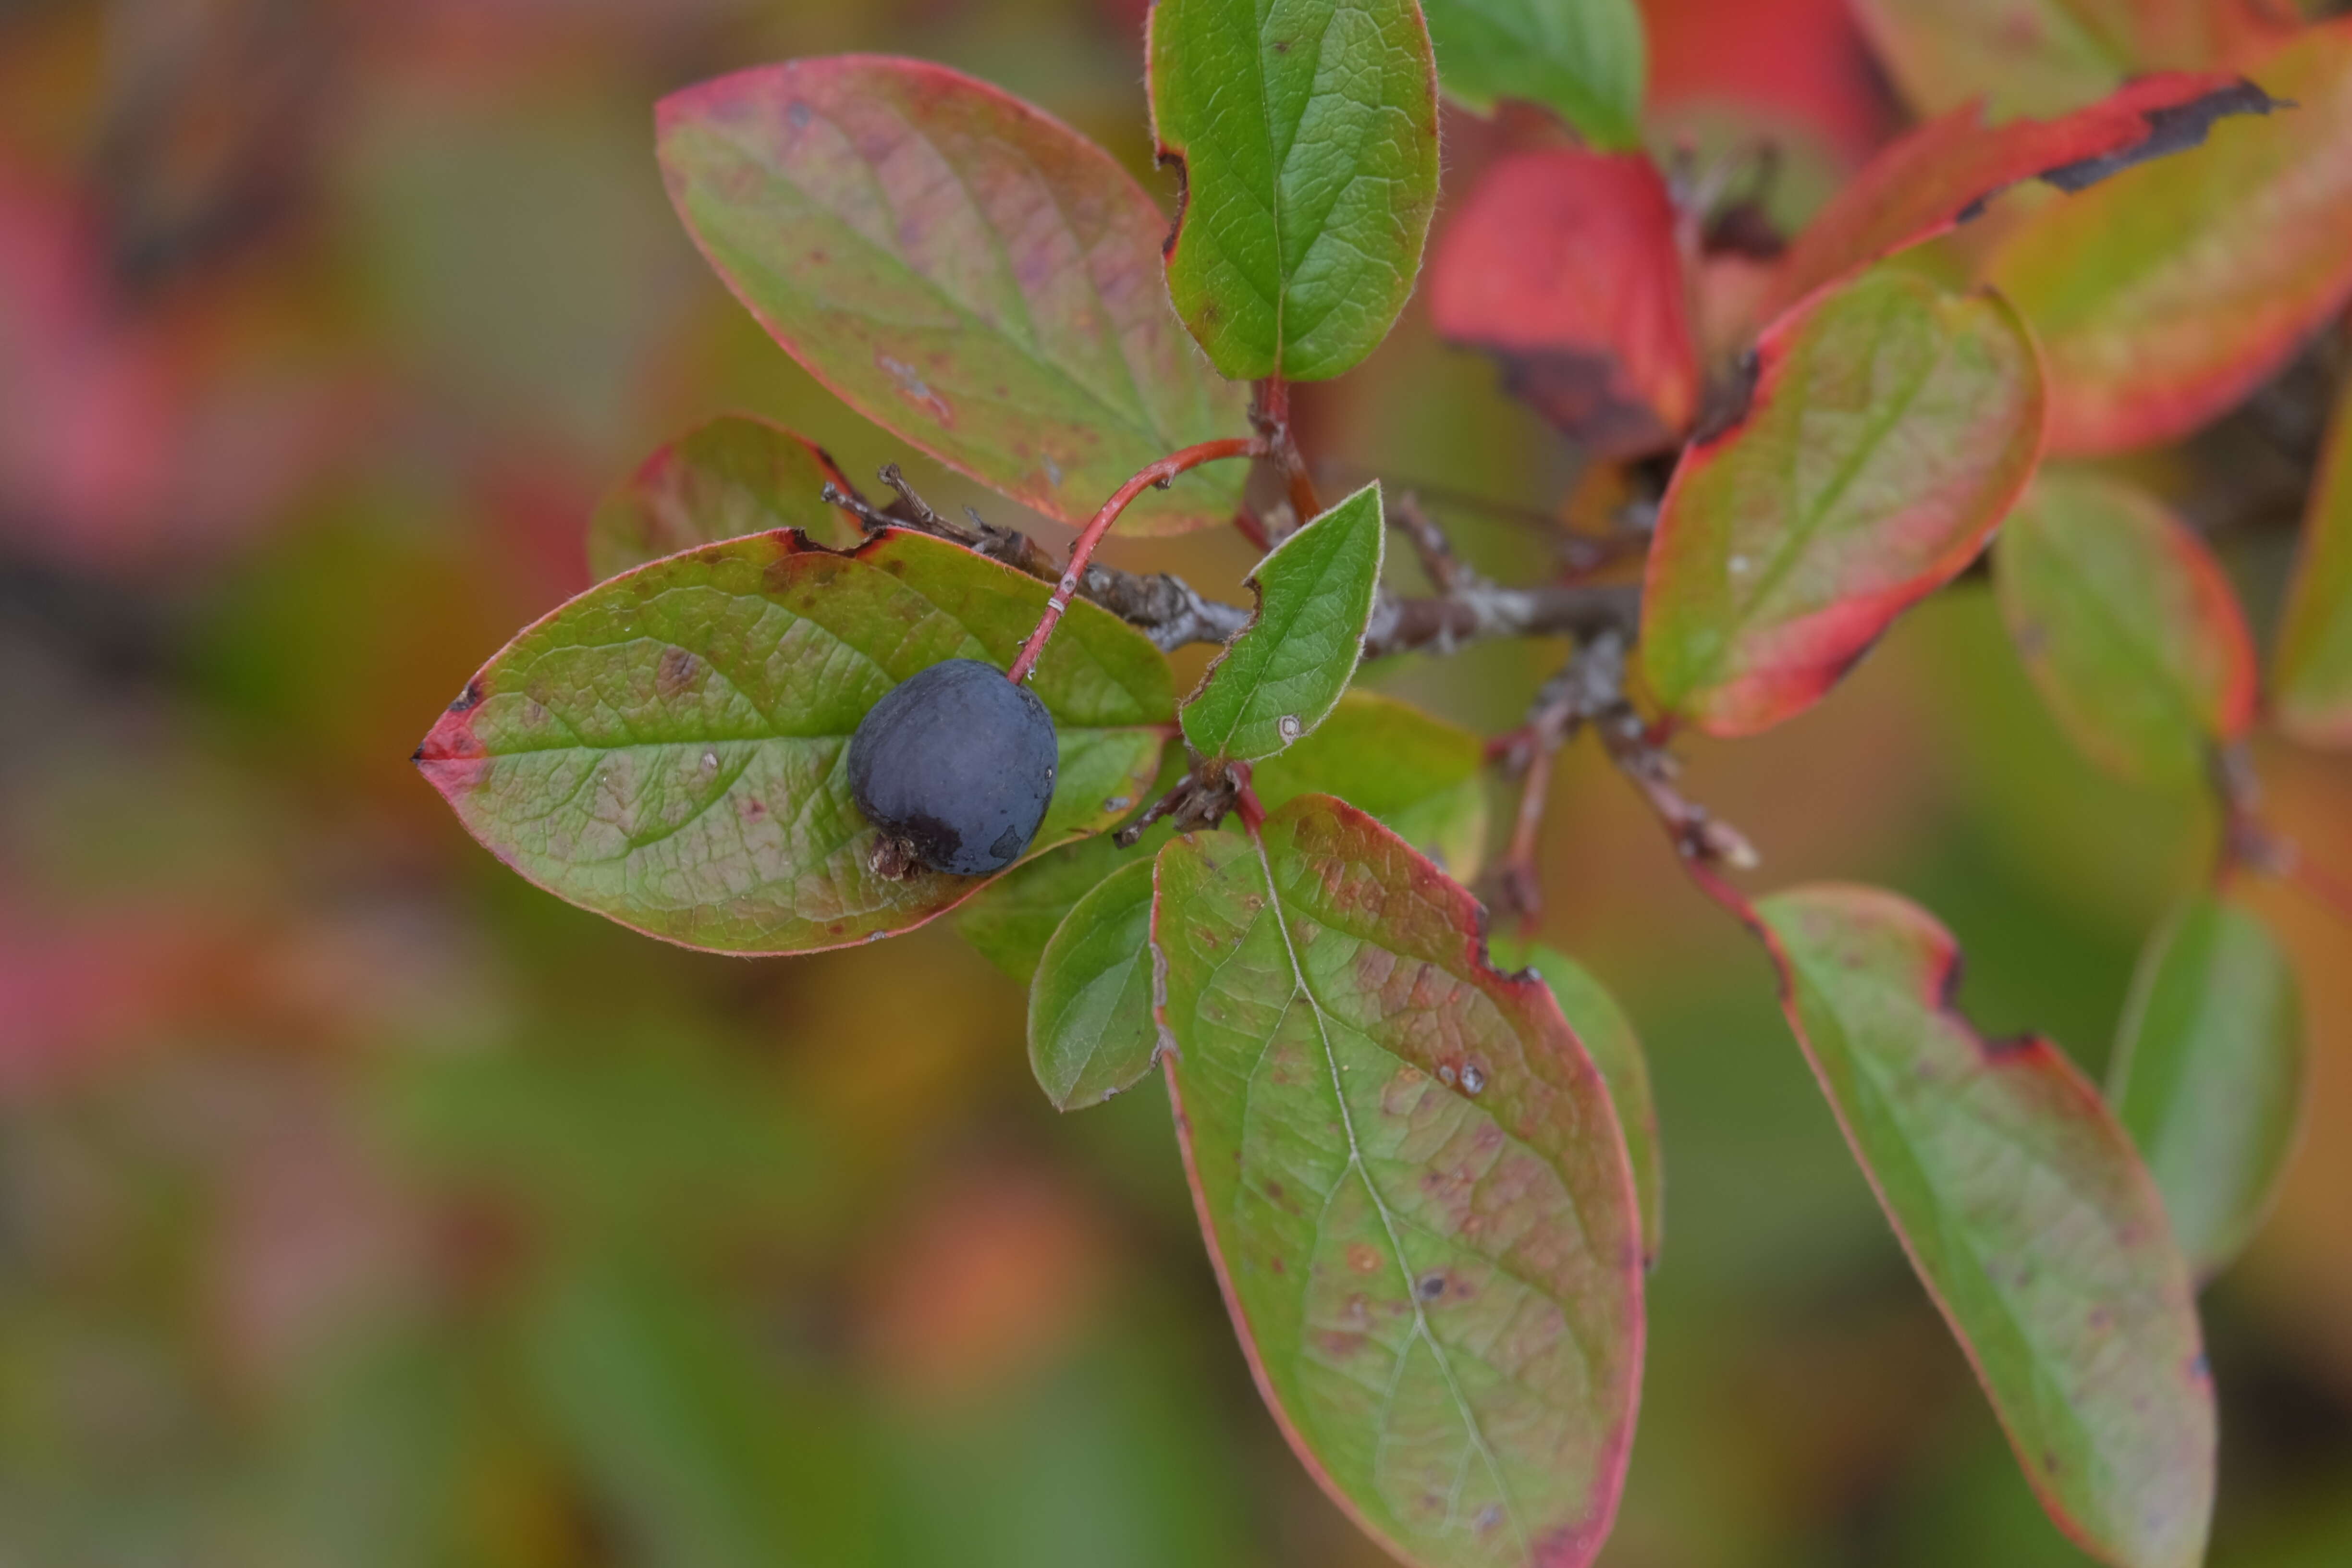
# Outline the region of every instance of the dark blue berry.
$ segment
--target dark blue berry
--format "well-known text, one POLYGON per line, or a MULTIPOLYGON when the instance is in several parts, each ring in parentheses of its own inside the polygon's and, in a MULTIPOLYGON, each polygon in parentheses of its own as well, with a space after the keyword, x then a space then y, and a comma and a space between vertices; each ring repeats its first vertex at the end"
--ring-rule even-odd
POLYGON ((1024 853, 1038 830, 1055 786, 1058 748, 1052 718, 1038 697, 988 663, 957 658, 931 666, 898 686, 868 711, 851 740, 847 759, 849 787, 859 809, 885 836, 885 849, 895 840, 922 866, 959 875, 982 875, 1003 869, 1024 853))

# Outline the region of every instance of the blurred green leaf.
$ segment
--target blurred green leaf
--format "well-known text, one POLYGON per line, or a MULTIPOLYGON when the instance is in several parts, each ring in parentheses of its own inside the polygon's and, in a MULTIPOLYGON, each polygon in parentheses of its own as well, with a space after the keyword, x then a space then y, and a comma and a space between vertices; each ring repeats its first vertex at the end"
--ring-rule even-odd
POLYGON ((820 500, 827 482, 852 489, 821 447, 764 420, 730 415, 709 422, 661 447, 599 505, 589 525, 587 546, 591 570, 600 579, 689 548, 782 528, 800 528, 823 543, 833 543, 845 515, 820 500))
POLYGON ((1780 321, 1761 339, 1751 402, 1739 421, 1686 449, 1663 502, 1646 577, 1640 657, 1649 690, 1664 708, 1714 735, 1741 735, 1764 730, 1814 704, 1850 669, 1905 609, 1958 574, 1975 557, 2031 474, 2040 448, 2043 398, 2034 347, 2012 310, 1989 294, 1951 295, 1917 275, 1882 266, 1780 321))
POLYGON ((2290 961, 2260 915, 2235 902, 2208 894, 2178 910, 2148 942, 2124 1016, 2109 1076, 2109 1098, 2156 1179, 2181 1248, 2200 1279, 2218 1273, 2244 1247, 2266 1214, 2294 1144, 2305 1088, 2303 1017, 2299 990, 2290 961))
MULTIPOLYGON (((848 795, 845 747, 867 709, 898 682, 943 659, 969 657, 1008 667, 1049 596, 1050 586, 943 541, 892 530, 846 555, 800 545, 788 534, 758 535, 656 562, 588 591, 524 632, 478 675, 419 748, 418 765, 478 838, 541 887, 634 929, 710 952, 809 952, 908 930, 973 891, 973 879, 925 871, 891 882, 870 869, 877 836, 848 795)), ((1057 791, 1035 841, 1042 847, 1114 822, 1156 769, 1172 698, 1167 661, 1139 633, 1083 601, 1074 605, 1032 679, 1060 730, 1057 791)))
POLYGON ((1153 130, 1163 156, 1181 166, 1185 192, 1165 267, 1176 310, 1219 372, 1233 379, 1324 380, 1353 367, 1382 342, 1412 291, 1438 187, 1436 79, 1429 35, 1414 0, 1157 0, 1150 10, 1147 46, 1153 130))
POLYGON ((1184 733, 1195 752, 1210 760, 1251 760, 1276 754, 1314 731, 1335 708, 1360 661, 1363 636, 1374 604, 1384 554, 1385 523, 1377 483, 1344 499, 1286 538, 1258 563, 1248 580, 1257 595, 1257 611, 1249 626, 1224 648, 1180 712, 1184 733))
POLYGON ((1423 8, 1444 92, 1475 111, 1490 113, 1498 99, 1512 98, 1549 108, 1594 146, 1611 149, 1636 148, 1646 66, 1642 15, 1631 0, 1425 0, 1423 8))
POLYGON ((1138 859, 1118 869, 1078 900, 1045 947, 1030 989, 1027 1046, 1033 1072, 1056 1109, 1066 1111, 1098 1103, 1131 1086, 1150 1069, 1159 1037, 1152 1015, 1153 967, 1150 951, 1153 900, 1152 862, 1138 859))
POLYGON ((1817 886, 1770 896, 1756 909, 1784 983, 1784 1009, 1851 1142, 1923 1280, 1969 1356, 2030 1480, 2066 1531, 2117 1568, 2190 1568, 2203 1558, 2214 1483, 2215 1412, 2188 1268, 2172 1240, 2153 1181, 2094 1088, 2046 1040, 1987 1040, 1952 1008, 1959 954, 1948 933, 1913 904, 1873 889, 1817 886))
POLYGON ((1475 903, 1365 814, 1309 795, 1274 813, 1254 837, 1223 832, 1179 837, 1160 851, 1158 919, 1180 1135, 1216 1264, 1260 1382, 1312 1473, 1354 1518, 1404 1561, 1434 1568, 1522 1562, 1584 1565, 1599 1552, 1622 1485, 1637 1394, 1642 1300, 1640 1215, 1605 1084, 1534 982, 1503 977, 1480 959, 1475 903))
MULTIPOLYGON (((1128 478, 1173 449, 1246 431, 1244 394, 1210 374, 1176 329, 1157 276, 1165 221, 1148 196, 1108 155, 1055 120, 988 84, 926 61, 845 55, 793 61, 725 76, 666 98, 658 109, 660 161, 679 216, 722 278, 784 348, 860 413, 957 468, 1055 519, 1081 523, 1128 478)), ((1202 468, 1141 498, 1121 520, 1129 532, 1166 532, 1227 523, 1241 494, 1238 473, 1202 468)))
POLYGON ((2046 701, 2087 755, 2119 774, 2147 784, 2188 787, 2205 780, 2212 749, 2242 736, 2252 722, 2256 698, 2255 655, 2231 586, 2200 541, 2155 500, 2129 486, 2087 472, 2053 468, 2039 476, 2005 526, 1993 555, 2000 604, 2013 643, 2046 701))
POLYGON ((2308 744, 2341 749, 2352 746, 2352 382, 2340 389, 2321 469, 2309 499, 2301 552, 2275 645, 2273 706, 2282 730, 2308 744))

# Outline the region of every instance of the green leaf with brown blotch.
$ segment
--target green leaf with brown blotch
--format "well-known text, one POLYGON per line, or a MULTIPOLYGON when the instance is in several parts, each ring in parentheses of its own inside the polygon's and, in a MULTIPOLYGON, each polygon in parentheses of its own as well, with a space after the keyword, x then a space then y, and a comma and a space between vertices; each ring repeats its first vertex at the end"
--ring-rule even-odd
POLYGON ((2224 413, 2267 379, 2352 295, 2352 17, 2311 26, 2247 73, 2267 92, 2295 106, 2261 118, 2217 124, 2207 145, 2136 170, 2034 215, 2002 243, 1987 273, 2030 323, 2044 354, 2051 384, 2050 442, 2055 453, 2105 453, 2176 439, 2224 413))
POLYGON ((1642 1216, 1646 1263, 1654 1267, 1663 1243, 1663 1164, 1655 1105, 1645 1054, 1631 1021, 1611 994, 1587 970, 1553 948, 1525 940, 1504 939, 1490 942, 1490 958, 1499 969, 1532 971, 1546 984, 1607 1085, 1626 1142, 1642 1216))
POLYGON ((1766 729, 1817 702, 1907 606, 1959 574, 1977 554, 2030 476, 2041 448, 2043 385, 2033 345, 2013 311, 1992 295, 1952 295, 1918 275, 1883 266, 1780 320, 1760 341, 1751 403, 1736 424, 1687 447, 1664 495, 1648 563, 1639 656, 1645 682, 1661 707, 1711 734, 1739 735, 1766 729))
MULTIPOLYGON (((896 882, 877 876, 868 863, 879 836, 856 810, 846 784, 846 744, 867 710, 897 683, 946 658, 971 658, 1008 667, 1045 606, 1050 585, 939 539, 892 530, 844 554, 814 546, 791 531, 757 535, 666 558, 598 585, 525 630, 481 670, 418 749, 416 762, 474 835, 522 875, 555 894, 644 932, 706 950, 751 954, 813 951, 904 931, 953 907, 982 882, 925 870, 896 882)), ((1171 678, 1164 657, 1133 628, 1083 601, 1073 605, 1031 681, 1058 725, 1060 757, 1055 796, 1034 843, 1039 850, 1118 819, 1154 773, 1172 718, 1171 678)))
POLYGON ((1351 688, 1320 726, 1286 751, 1259 762, 1251 775, 1260 800, 1270 811, 1303 793, 1331 795, 1375 816, 1459 883, 1475 879, 1483 860, 1488 816, 1483 740, 1394 697, 1351 688))
MULTIPOLYGON (((659 158, 674 205, 706 257, 772 337, 853 408, 922 449, 1048 517, 1081 523, 1128 478, 1178 447, 1246 433, 1246 393, 1217 380, 1169 310, 1159 257, 1167 220, 1109 154, 1050 117, 995 88, 935 64, 868 55, 797 60, 739 72, 673 94, 658 106, 659 158)), ((1167 532, 1228 522, 1241 494, 1237 466, 1199 468, 1138 500, 1121 521, 1130 532, 1167 532)))
POLYGON ((2292 964, 2262 917, 2231 899, 2205 894, 2180 909, 2157 931, 2142 956, 2110 1068, 2109 1098, 2155 1177, 2182 1250, 2200 1279, 2220 1272, 2250 1240, 2269 1208, 2294 1142, 2305 1087, 2305 1045, 2300 994, 2292 964))
POLYGON ((2292 738, 2311 745, 2340 749, 2352 748, 2352 383, 2340 391, 2319 473, 2310 495, 2299 556, 2275 643, 2272 705, 2279 728, 2292 738))
POLYGON ((1029 991, 1028 1047, 1033 1073, 1053 1104, 1064 1111, 1098 1103, 1130 1087, 1149 1071, 1158 1047, 1157 1026, 1152 1014, 1153 962, 1149 952, 1153 899, 1153 862, 1136 858, 1079 898, 1044 950, 1029 991))
POLYGON ((1257 595, 1257 612, 1245 628, 1221 652, 1180 712, 1184 734, 1195 752, 1207 759, 1253 760, 1278 753, 1312 732, 1335 708, 1356 670, 1378 588, 1385 545, 1385 525, 1379 486, 1375 482, 1333 506, 1285 539, 1258 563, 1248 580, 1257 595))
POLYGON ((2215 1412, 2189 1270, 2170 1232, 2155 1183, 2095 1088, 2046 1040, 1988 1040, 1953 1008, 1960 956, 1949 934, 1924 911, 1890 893, 1855 887, 1811 887, 1774 895, 1757 905, 1759 929, 1783 977, 1784 1009, 1849 1141, 1916 1268, 1978 1373, 2023 1469, 2055 1521, 2081 1546, 2116 1568, 2194 1568, 2203 1557, 2214 1484, 2215 1412))
POLYGON ((2242 737, 2253 721, 2256 695, 2255 656, 2233 590, 2200 541, 2152 498, 2123 482, 2078 469, 2051 468, 2040 475, 2004 528, 1993 554, 2000 609, 2021 657, 2050 707, 2085 753, 2116 773, 2146 784, 2189 787, 2205 780, 2214 747, 2242 737))
POLYGON ((1605 1084, 1541 982, 1500 974, 1483 959, 1478 908, 1466 893, 1361 811, 1309 795, 1275 812, 1254 836, 1224 831, 1178 837, 1160 851, 1153 941, 1160 963, 1167 1070, 1194 1198, 1238 1331, 1285 1434, 1325 1489, 1373 1537, 1420 1568, 1583 1568, 1601 1549, 1622 1481, 1638 1392, 1642 1335, 1642 1234, 1629 1164, 1605 1084))
POLYGON ((1412 289, 1438 185, 1436 75, 1428 32, 1416 0, 1155 0, 1148 14, 1148 82, 1153 128, 1162 160, 1181 165, 1182 202, 1166 255, 1167 287, 1179 314, 1220 373, 1234 379, 1325 380, 1353 367, 1382 342, 1412 289))
POLYGON ((852 489, 828 455, 820 447, 762 419, 727 415, 704 424, 660 448, 598 506, 588 529, 587 548, 591 570, 599 579, 696 546, 784 528, 800 528, 823 543, 834 543, 849 516, 820 499, 827 483, 852 489))

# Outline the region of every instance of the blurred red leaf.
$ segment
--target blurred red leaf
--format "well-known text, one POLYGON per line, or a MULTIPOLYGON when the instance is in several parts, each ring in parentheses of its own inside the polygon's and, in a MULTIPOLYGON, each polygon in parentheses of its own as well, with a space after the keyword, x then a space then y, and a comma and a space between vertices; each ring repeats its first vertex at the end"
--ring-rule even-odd
POLYGON ((1769 109, 1816 128, 1849 157, 1860 159, 1897 125, 1895 107, 1885 91, 1866 40, 1850 15, 1847 0, 1643 0, 1651 58, 1649 101, 1656 109, 1725 102, 1769 109))
POLYGON ((1670 447, 1686 431, 1696 411, 1699 379, 1671 199, 1647 156, 1559 148, 1511 156, 1486 172, 1446 230, 1433 262, 1431 292, 1433 324, 1446 341, 1496 356, 1509 387, 1570 437, 1606 457, 1633 456, 1670 447))
POLYGON ((826 483, 853 490, 828 454, 815 444, 769 422, 747 416, 727 416, 706 422, 658 448, 598 505, 589 526, 587 544, 590 570, 598 579, 700 544, 790 527, 801 528, 821 542, 830 542, 846 515, 821 500, 826 483))
POLYGON ((2011 185, 2034 177, 2074 192, 2138 162, 2200 144, 2211 121, 2231 114, 2268 113, 2275 105, 2260 89, 2230 75, 2174 73, 2140 79, 2089 107, 2058 120, 2015 120, 1989 127, 1981 100, 1924 124, 1881 151, 1802 231, 1785 259, 1770 300, 1773 313, 1897 250, 1932 239, 1974 216, 1991 197, 2011 185))

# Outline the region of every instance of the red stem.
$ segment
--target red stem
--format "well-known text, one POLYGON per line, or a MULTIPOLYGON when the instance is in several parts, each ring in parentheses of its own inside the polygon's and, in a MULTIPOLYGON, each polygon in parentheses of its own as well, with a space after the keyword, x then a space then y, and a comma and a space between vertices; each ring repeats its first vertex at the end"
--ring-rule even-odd
POLYGON ((1192 468, 1218 459, 1266 455, 1266 443, 1256 437, 1230 437, 1198 444, 1166 457, 1143 468, 1122 485, 1085 526, 1072 545, 1068 564, 1037 625, 1009 670, 1009 679, 1017 684, 1028 678, 1081 583, 1093 552, 1120 515, 1147 489, 1162 486, 1192 468))
POLYGON ((1230 763, 1231 774, 1235 786, 1235 806, 1246 830, 1254 839, 1266 818, 1266 811, 1253 786, 1250 764, 1244 763, 1230 763))
POLYGON ((1311 521, 1322 511, 1317 490, 1292 432, 1290 417, 1290 387, 1278 374, 1259 384, 1260 399, 1259 409, 1270 443, 1270 454, 1283 466, 1296 527, 1311 521))

